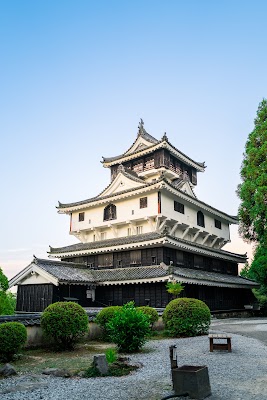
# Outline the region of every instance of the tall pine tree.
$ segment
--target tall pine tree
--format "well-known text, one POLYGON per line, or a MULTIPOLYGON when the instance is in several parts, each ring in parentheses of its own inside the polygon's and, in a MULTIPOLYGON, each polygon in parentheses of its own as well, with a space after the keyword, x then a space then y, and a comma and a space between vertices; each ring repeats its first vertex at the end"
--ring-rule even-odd
POLYGON ((249 135, 245 148, 245 152, 241 170, 241 176, 242 182, 238 188, 238 194, 241 200, 239 211, 239 232, 244 239, 250 242, 254 242, 267 247, 267 100, 263 99, 258 108, 254 129, 249 135))
POLYGON ((256 280, 261 286, 259 290, 253 291, 257 297, 263 304, 267 302, 267 100, 263 99, 258 108, 254 129, 249 135, 245 148, 245 152, 241 170, 241 176, 242 182, 239 186, 237 191, 241 201, 239 209, 239 232, 244 239, 249 242, 254 242, 256 246, 254 258, 250 267, 246 267, 243 274, 249 278, 256 280))

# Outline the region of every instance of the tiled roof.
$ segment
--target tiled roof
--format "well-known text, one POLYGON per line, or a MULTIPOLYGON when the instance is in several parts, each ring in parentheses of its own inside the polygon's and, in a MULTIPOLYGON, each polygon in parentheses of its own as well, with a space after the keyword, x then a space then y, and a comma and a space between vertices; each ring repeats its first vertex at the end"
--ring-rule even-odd
POLYGON ((128 236, 124 237, 120 237, 87 243, 78 243, 73 245, 57 248, 50 247, 50 253, 52 254, 70 252, 83 250, 103 248, 104 247, 111 247, 125 244, 136 243, 144 241, 153 240, 158 239, 165 236, 165 234, 160 234, 156 232, 152 232, 144 234, 128 236))
MULTIPOLYGON (((58 279, 59 283, 102 284, 122 283, 127 281, 136 282, 159 280, 165 281, 170 277, 168 267, 164 264, 149 266, 129 267, 125 268, 103 269, 93 270, 82 264, 69 263, 58 261, 47 260, 35 258, 34 262, 37 266, 58 279)), ((173 267, 173 277, 178 281, 190 284, 194 284, 221 287, 246 288, 254 288, 259 286, 256 282, 239 276, 218 273, 195 269, 191 269, 182 267, 173 267)))
POLYGON ((40 268, 44 270, 56 278, 61 282, 81 283, 85 284, 117 281, 144 280, 167 276, 167 269, 160 265, 133 267, 96 270, 89 269, 86 265, 49 260, 35 258, 34 263, 40 268))
POLYGON ((28 314, 20 315, 4 316, 0 316, 0 325, 1 323, 10 322, 19 322, 26 326, 29 326, 40 325, 40 321, 41 313, 26 313, 28 314))
POLYGON ((62 281, 75 282, 80 283, 93 282, 94 278, 92 274, 92 270, 90 270, 87 266, 83 264, 71 263, 59 261, 50 260, 34 258, 34 262, 36 265, 55 277, 61 282, 62 281))
POLYGON ((216 255, 217 254, 228 256, 231 256, 239 258, 244 258, 244 263, 246 259, 246 254, 241 254, 229 252, 225 250, 218 249, 212 248, 208 246, 199 244, 200 243, 191 242, 184 239, 178 238, 174 236, 168 235, 166 236, 180 243, 184 243, 183 244, 195 247, 198 249, 212 252, 216 255))
POLYGON ((192 283, 211 286, 243 288, 246 287, 252 289, 260 286, 254 281, 238 276, 205 271, 180 267, 174 267, 173 275, 179 280, 179 277, 182 282, 188 283, 192 283))
POLYGON ((161 277, 167 277, 168 273, 166 267, 165 269, 160 265, 153 266, 142 266, 136 267, 118 268, 110 270, 94 270, 93 273, 96 282, 113 281, 126 281, 130 280, 151 279, 161 277))
POLYGON ((232 253, 224 250, 216 249, 203 245, 195 243, 166 234, 166 232, 159 233, 155 232, 151 232, 145 234, 121 237, 86 243, 78 243, 73 245, 57 248, 50 247, 50 255, 63 254, 70 253, 89 250, 105 248, 106 247, 113 247, 128 244, 132 244, 146 241, 157 240, 164 238, 167 240, 170 239, 176 242, 178 248, 185 248, 189 246, 195 249, 195 253, 201 253, 210 252, 214 254, 214 257, 218 257, 218 255, 225 256, 229 256, 234 258, 238 262, 245 262, 246 258, 246 255, 236 254, 238 253, 232 253))

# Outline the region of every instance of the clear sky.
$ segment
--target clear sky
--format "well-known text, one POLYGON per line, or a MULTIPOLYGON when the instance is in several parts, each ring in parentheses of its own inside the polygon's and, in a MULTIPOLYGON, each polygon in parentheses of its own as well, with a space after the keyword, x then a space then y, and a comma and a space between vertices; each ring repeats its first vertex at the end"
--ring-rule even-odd
MULTIPOLYGON (((0 5, 0 124, 1 146, 0 168, 1 180, 1 221, 0 262, 5 274, 10 278, 30 263, 34 254, 38 257, 46 257, 49 245, 56 247, 71 244, 76 240, 68 235, 69 223, 67 216, 56 214, 57 201, 66 202, 79 201, 96 195, 109 183, 110 175, 100 162, 103 156, 115 156, 127 150, 135 139, 140 118, 144 119, 146 131, 160 139, 166 130, 170 142, 193 159, 206 162, 207 169, 199 178, 196 194, 203 201, 231 215, 236 215, 239 203, 235 190, 240 181, 239 172, 245 143, 253 124, 259 102, 267 95, 267 32, 266 27, 267 1, 214 1, 100 0, 96 1, 84 0, 1 0, 0 5)), ((242 253, 251 249, 237 236, 237 228, 232 227, 232 244, 225 248, 242 253)))

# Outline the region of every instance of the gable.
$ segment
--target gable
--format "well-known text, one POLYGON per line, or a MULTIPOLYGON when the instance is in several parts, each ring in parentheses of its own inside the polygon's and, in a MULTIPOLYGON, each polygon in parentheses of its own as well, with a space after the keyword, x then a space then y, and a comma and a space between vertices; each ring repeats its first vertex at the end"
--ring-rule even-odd
POLYGON ((153 144, 147 140, 142 136, 140 135, 133 144, 124 154, 124 156, 130 155, 131 154, 137 151, 141 151, 149 147, 152 147, 156 144, 153 144))
POLYGON ((25 268, 18 274, 9 281, 9 286, 10 288, 17 285, 36 284, 48 284, 58 285, 58 281, 55 277, 36 265, 35 262, 33 262, 25 268))
POLYGON ((113 181, 99 196, 106 196, 118 193, 122 191, 125 191, 137 188, 141 188, 147 185, 146 184, 146 183, 138 179, 138 181, 135 179, 130 177, 130 175, 127 175, 121 172, 120 172, 113 181))
POLYGON ((190 196, 194 198, 196 198, 196 196, 189 182, 181 182, 180 187, 179 185, 179 190, 180 190, 190 196))

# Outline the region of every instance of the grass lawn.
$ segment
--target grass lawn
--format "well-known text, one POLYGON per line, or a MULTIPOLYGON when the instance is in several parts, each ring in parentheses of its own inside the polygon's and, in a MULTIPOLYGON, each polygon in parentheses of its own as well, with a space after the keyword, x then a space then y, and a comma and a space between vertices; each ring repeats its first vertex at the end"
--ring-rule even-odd
MULTIPOLYGON (((115 345, 107 342, 91 341, 77 344, 73 351, 55 352, 48 349, 26 349, 21 351, 19 359, 10 363, 14 366, 18 373, 27 374, 27 373, 36 374, 42 373, 45 368, 63 368, 68 369, 72 374, 89 368, 93 360, 93 356, 97 354, 104 353, 107 348, 115 347, 115 345)), ((0 364, 1 367, 4 364, 0 364)))

